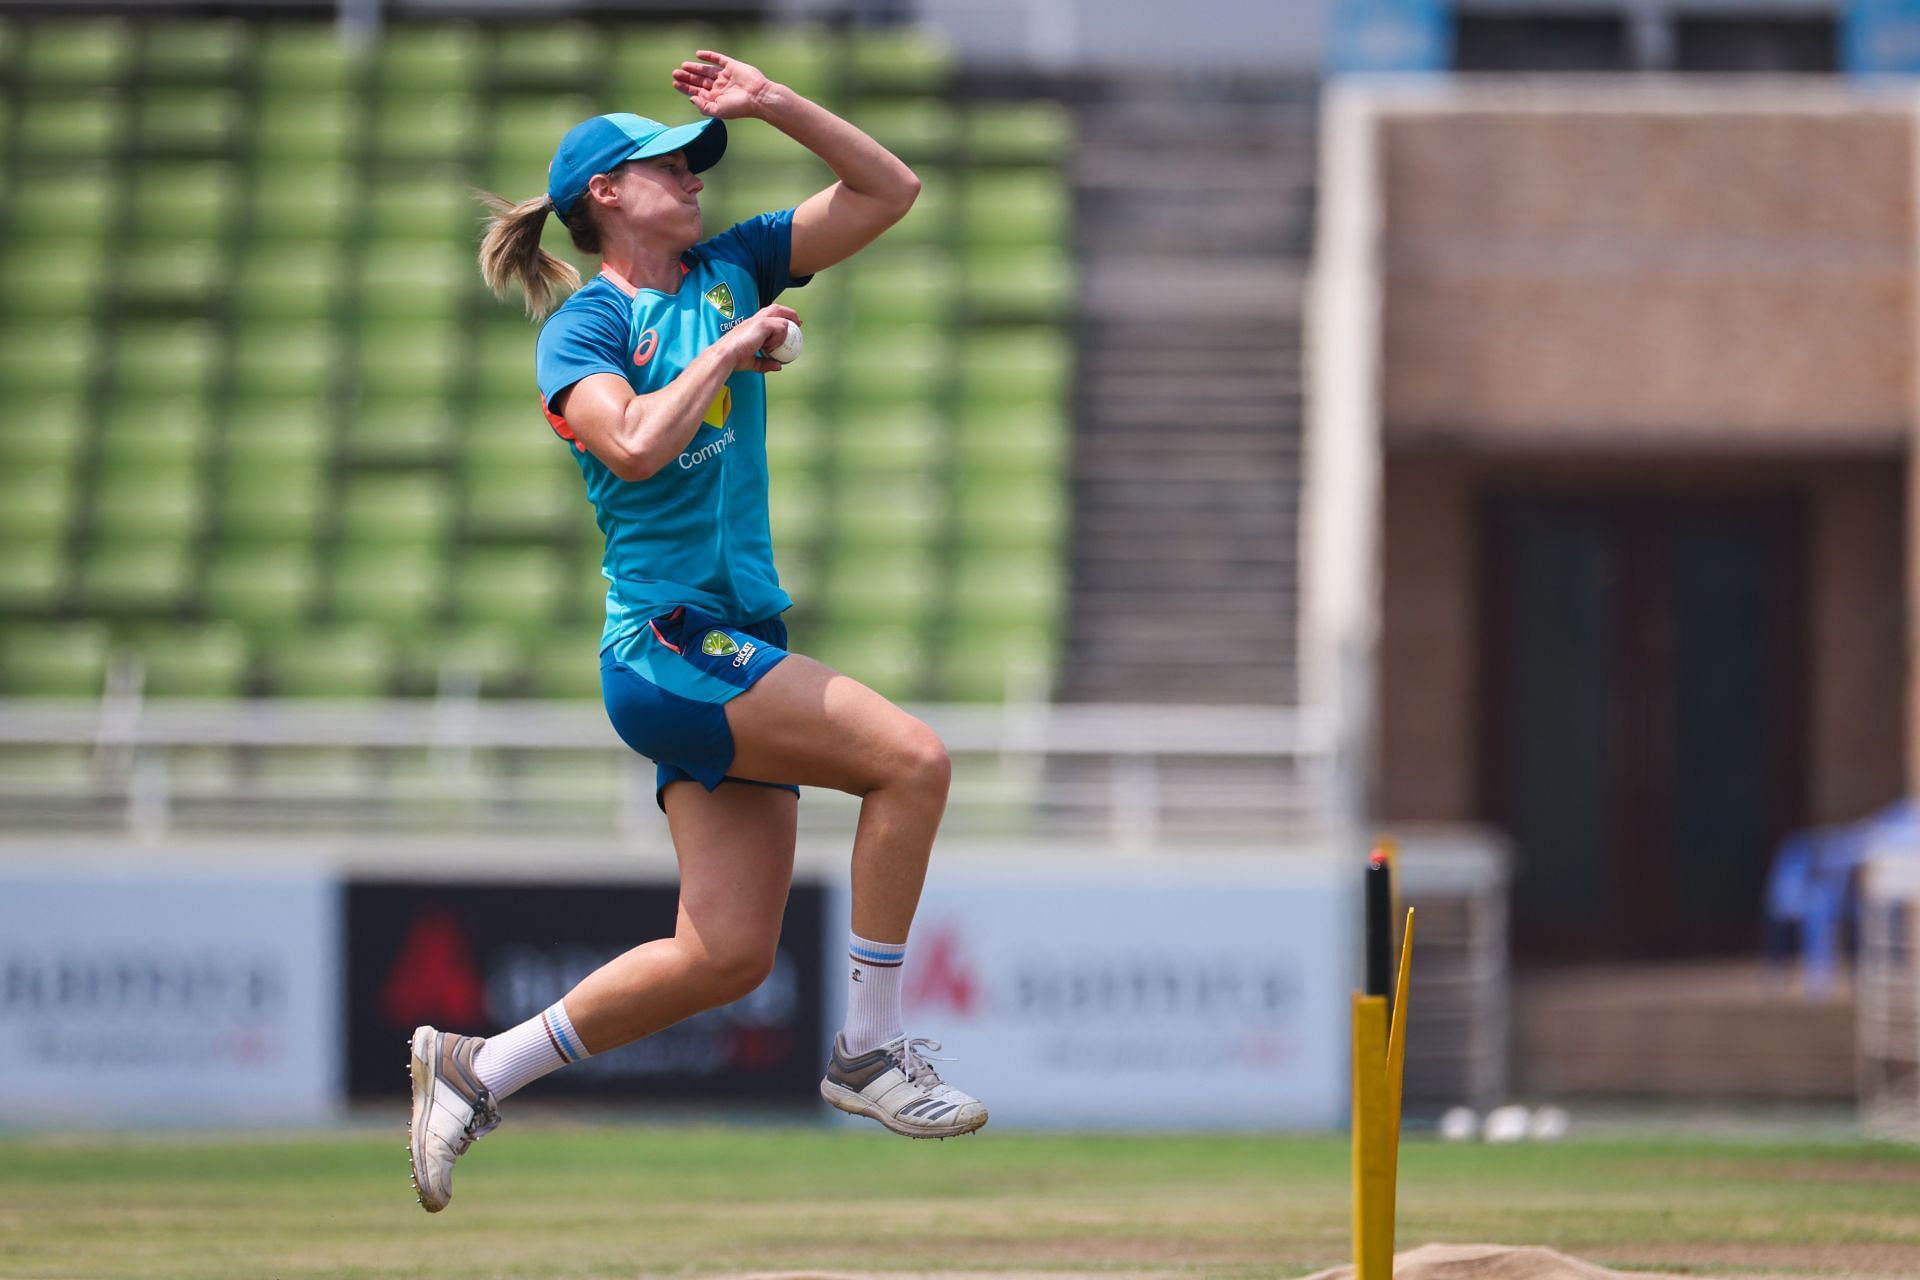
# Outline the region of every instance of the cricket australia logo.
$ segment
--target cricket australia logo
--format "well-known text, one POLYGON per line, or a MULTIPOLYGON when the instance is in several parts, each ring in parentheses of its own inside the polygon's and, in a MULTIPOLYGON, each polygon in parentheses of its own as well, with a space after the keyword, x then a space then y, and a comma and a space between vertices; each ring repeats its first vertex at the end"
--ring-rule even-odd
POLYGON ((704 294, 705 300, 719 311, 728 321, 734 318, 735 306, 730 287, 726 282, 720 282, 704 294))
POLYGON ((738 647, 734 640, 724 632, 717 630, 710 630, 701 641, 701 649, 704 654, 711 657, 725 656, 735 653, 738 647))

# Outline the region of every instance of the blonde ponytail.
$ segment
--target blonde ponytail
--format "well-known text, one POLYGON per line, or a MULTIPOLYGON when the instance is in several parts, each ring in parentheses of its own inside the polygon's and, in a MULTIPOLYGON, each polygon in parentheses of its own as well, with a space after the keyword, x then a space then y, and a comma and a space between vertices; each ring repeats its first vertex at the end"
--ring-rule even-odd
POLYGON ((476 191, 475 195, 491 212, 481 242, 478 259, 482 277, 497 297, 505 297, 510 286, 517 284, 524 295, 528 314, 537 321, 556 306, 561 296, 581 286, 579 272, 570 264, 540 248, 541 236, 548 214, 555 210, 546 194, 516 204, 490 192, 476 191))

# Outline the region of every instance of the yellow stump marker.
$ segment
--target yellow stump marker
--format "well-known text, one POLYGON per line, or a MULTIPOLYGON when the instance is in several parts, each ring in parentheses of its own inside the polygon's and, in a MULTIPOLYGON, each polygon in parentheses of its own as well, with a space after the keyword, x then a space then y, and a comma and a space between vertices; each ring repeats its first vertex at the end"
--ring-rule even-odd
POLYGON ((1375 851, 1367 873, 1367 989, 1352 996, 1352 1089, 1353 1251, 1356 1280, 1392 1280, 1397 1164, 1403 1089, 1407 998, 1410 980, 1414 911, 1406 909, 1391 1009, 1386 992, 1391 939, 1391 867, 1388 853, 1375 851))

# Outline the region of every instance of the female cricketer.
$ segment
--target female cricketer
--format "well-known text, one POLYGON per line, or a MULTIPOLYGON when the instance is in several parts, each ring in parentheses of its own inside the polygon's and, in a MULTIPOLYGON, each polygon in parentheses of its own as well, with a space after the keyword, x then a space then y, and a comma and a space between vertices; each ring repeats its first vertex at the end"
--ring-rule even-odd
POLYGON ((901 965, 951 776, 945 747, 928 727, 857 681, 789 649, 781 613, 792 604, 775 575, 767 511, 765 379, 797 314, 774 299, 865 247, 907 213, 921 186, 914 172, 865 133, 743 62, 702 49, 672 79, 705 118, 676 128, 626 113, 581 122, 559 142, 543 197, 512 204, 495 196, 479 256, 483 276, 498 295, 517 284, 536 319, 571 289, 537 337, 537 377, 547 419, 579 465, 606 541, 603 570, 610 583, 600 657, 605 708, 624 742, 653 761, 681 875, 676 932, 619 955, 529 1022, 484 1039, 420 1026, 412 1036, 410 1153, 419 1202, 432 1213, 449 1203, 453 1162, 499 1121, 498 1102, 541 1076, 752 992, 770 973, 792 872, 799 785, 835 788, 863 798, 853 848, 849 1005, 820 1089, 829 1103, 913 1138, 974 1132, 988 1120, 983 1103, 944 1082, 926 1056, 939 1045, 905 1036, 900 1007, 901 965), (699 176, 723 157, 727 119, 760 118, 821 158, 838 180, 790 210, 763 214, 702 240, 699 176), (589 283, 538 245, 549 213, 602 265, 589 283))

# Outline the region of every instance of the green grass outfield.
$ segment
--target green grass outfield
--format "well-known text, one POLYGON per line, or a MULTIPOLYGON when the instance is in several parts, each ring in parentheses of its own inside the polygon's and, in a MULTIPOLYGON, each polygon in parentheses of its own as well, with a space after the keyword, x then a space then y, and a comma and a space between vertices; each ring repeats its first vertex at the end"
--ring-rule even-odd
MULTIPOLYGON (((1340 1137, 1077 1137, 993 1133, 936 1144, 818 1127, 564 1127, 536 1124, 502 1128, 460 1163, 451 1209, 431 1218, 413 1204, 401 1131, 304 1138, 163 1138, 127 1142, 45 1137, 0 1139, 0 1277, 245 1277, 638 1277, 771 1272, 1287 1277, 1341 1261, 1347 1248, 1347 1149, 1340 1137)), ((1849 1142, 1580 1138, 1553 1145, 1488 1148, 1409 1139, 1402 1161, 1400 1243, 1485 1240, 1550 1245, 1609 1266, 1708 1275, 1920 1276, 1920 1149, 1849 1142)))

